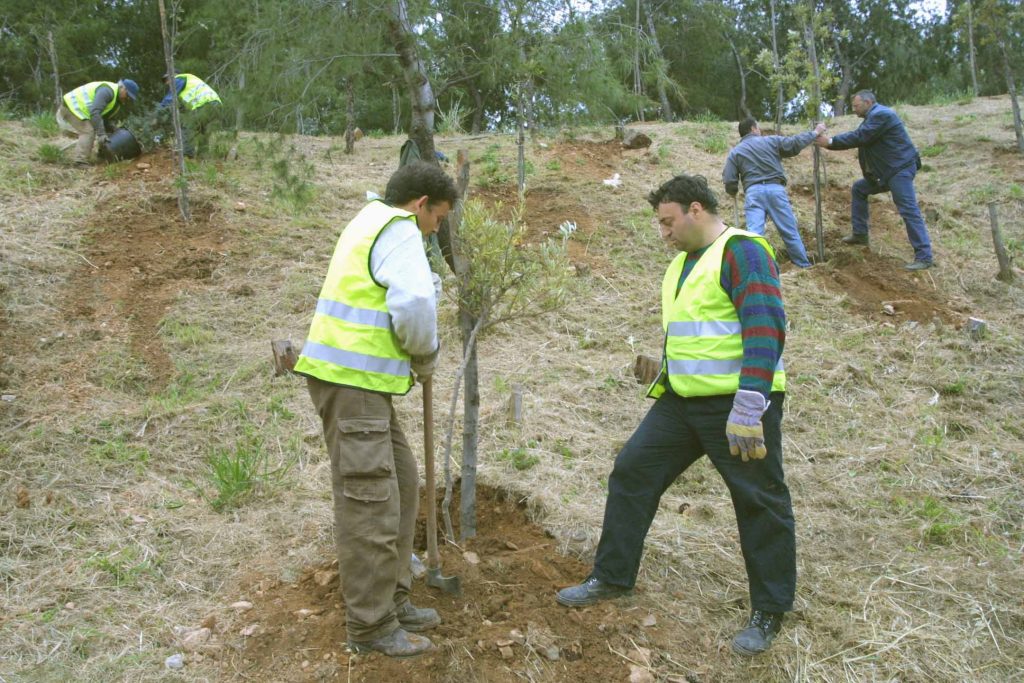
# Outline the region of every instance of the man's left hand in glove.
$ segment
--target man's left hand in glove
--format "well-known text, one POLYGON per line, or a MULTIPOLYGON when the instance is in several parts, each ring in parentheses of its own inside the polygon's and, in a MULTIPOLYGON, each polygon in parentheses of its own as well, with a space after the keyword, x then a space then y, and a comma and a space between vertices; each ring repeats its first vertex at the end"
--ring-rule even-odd
POLYGON ((440 348, 439 346, 433 353, 425 356, 413 356, 411 360, 411 368, 415 377, 415 381, 422 384, 423 381, 431 377, 436 367, 440 348))
POLYGON ((740 455, 745 463, 750 459, 764 459, 767 453, 761 421, 762 416, 770 404, 760 392, 741 389, 736 393, 732 410, 727 418, 726 433, 731 455, 740 455))

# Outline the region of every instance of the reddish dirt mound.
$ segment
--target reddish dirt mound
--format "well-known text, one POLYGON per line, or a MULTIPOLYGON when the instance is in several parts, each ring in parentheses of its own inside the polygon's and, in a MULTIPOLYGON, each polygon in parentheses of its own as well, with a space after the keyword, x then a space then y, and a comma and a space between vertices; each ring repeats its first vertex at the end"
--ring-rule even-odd
POLYGON ((606 677, 624 681, 630 673, 626 655, 636 660, 648 656, 652 670, 661 662, 657 653, 677 651, 687 639, 674 624, 651 618, 629 598, 581 610, 569 610, 554 603, 555 590, 583 579, 589 567, 557 553, 556 542, 528 520, 524 506, 485 486, 478 491, 477 507, 480 535, 462 548, 479 556, 479 564, 471 564, 452 546, 442 548, 443 574, 460 576, 463 594, 451 597, 416 580, 412 598, 417 605, 437 608, 444 623, 429 634, 436 646, 436 651, 404 662, 379 655, 351 656, 345 647, 345 617, 336 574, 329 564, 309 568, 294 585, 254 577, 243 594, 255 605, 245 616, 246 623, 261 625, 223 665, 245 680, 315 681, 340 679, 371 682, 410 681, 483 681, 492 682, 534 680, 593 681, 606 677), (637 646, 653 650, 654 655, 635 651, 637 646))
POLYGON ((93 328, 91 336, 116 335, 127 339, 133 356, 142 359, 156 385, 163 385, 173 373, 173 364, 160 340, 159 327, 169 306, 185 286, 210 280, 215 269, 226 257, 226 236, 219 230, 210 207, 193 200, 191 207, 191 223, 182 221, 173 189, 167 181, 173 174, 173 160, 164 152, 137 159, 122 177, 109 182, 113 189, 112 196, 97 205, 95 214, 88 222, 86 263, 70 277, 65 317, 78 325, 93 328))
MULTIPOLYGON (((576 229, 567 243, 569 259, 577 268, 584 267, 600 270, 608 266, 605 257, 591 252, 590 243, 595 235, 596 226, 585 206, 579 200, 551 188, 527 188, 522 220, 526 228, 526 242, 532 244, 541 243, 548 239, 561 239, 560 226, 567 221, 575 223, 576 229)), ((492 207, 500 203, 502 207, 499 216, 503 220, 508 220, 519 203, 516 185, 498 185, 487 188, 473 190, 471 198, 477 198, 492 207)))
MULTIPOLYGON (((599 181, 610 177, 616 172, 621 171, 621 161, 625 152, 620 140, 610 140, 600 142, 584 141, 558 142, 551 149, 550 158, 559 160, 564 171, 575 176, 599 181)), ((639 153, 645 153, 644 149, 639 153)))

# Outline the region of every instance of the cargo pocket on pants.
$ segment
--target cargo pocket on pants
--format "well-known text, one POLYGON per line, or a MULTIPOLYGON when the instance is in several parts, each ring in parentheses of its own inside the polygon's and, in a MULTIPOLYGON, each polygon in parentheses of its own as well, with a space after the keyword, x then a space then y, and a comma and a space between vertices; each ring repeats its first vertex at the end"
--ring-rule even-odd
POLYGON ((346 497, 365 502, 382 502, 389 499, 391 492, 391 479, 394 473, 394 464, 389 420, 372 418, 338 419, 338 427, 340 435, 339 473, 343 481, 343 490, 346 497))

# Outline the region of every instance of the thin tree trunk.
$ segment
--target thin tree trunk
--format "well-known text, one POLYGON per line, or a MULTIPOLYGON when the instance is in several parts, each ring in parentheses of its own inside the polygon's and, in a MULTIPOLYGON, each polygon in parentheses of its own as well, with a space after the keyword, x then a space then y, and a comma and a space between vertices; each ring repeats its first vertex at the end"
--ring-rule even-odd
POLYGON ((1022 125, 1021 111, 1018 99, 1015 80, 1011 67, 1005 42, 1001 39, 999 45, 1001 52, 1005 77, 1011 101, 1015 134, 1018 148, 1021 154, 1024 154, 1024 125, 1022 125))
POLYGON ((179 207, 182 216, 185 221, 190 221, 190 215, 187 178, 184 161, 184 143, 177 95, 175 91, 175 72, 173 57, 173 36, 168 33, 164 0, 158 0, 162 37, 167 74, 171 75, 169 89, 171 103, 172 123, 174 131, 176 144, 174 149, 178 170, 179 207))
POLYGON ((421 159, 428 163, 437 164, 434 142, 434 112, 436 104, 435 97, 424 65, 417 53, 415 42, 415 36, 408 17, 408 8, 406 0, 391 0, 388 22, 389 33, 396 48, 400 65, 409 88, 412 108, 409 136, 418 146, 421 159))
POLYGON ((401 101, 398 88, 393 82, 391 86, 392 92, 392 103, 393 125, 393 133, 397 135, 401 130, 401 101))
POLYGON ((643 87, 640 60, 640 42, 641 38, 640 9, 640 0, 636 0, 635 5, 635 22, 634 24, 635 32, 633 70, 634 82, 634 94, 638 96, 638 104, 637 119, 644 122, 644 108, 639 99, 643 93, 643 87))
MULTIPOLYGON (((236 102, 235 130, 239 131, 243 128, 245 111, 244 112, 243 98, 241 96, 234 98, 236 102)), ((244 92, 246 83, 246 77, 244 67, 240 65, 237 84, 239 96, 244 92)))
POLYGON ((468 85, 469 92, 474 104, 474 108, 471 119, 471 134, 479 134, 482 128, 484 109, 484 104, 482 94, 477 86, 472 81, 468 85))
POLYGON ((853 68, 846 56, 842 51, 838 36, 838 31, 833 31, 833 42, 836 58, 839 64, 841 73, 841 79, 838 88, 837 96, 834 102, 834 116, 844 116, 846 112, 846 102, 853 84, 853 68))
POLYGON ((478 464, 477 448, 479 425, 480 397, 476 339, 479 322, 463 310, 458 318, 463 341, 463 354, 466 358, 465 373, 463 378, 465 391, 463 437, 463 451, 460 490, 460 539, 464 540, 475 537, 477 531, 476 504, 476 479, 478 464))
MULTIPOLYGON (((653 15, 651 9, 649 0, 645 0, 644 4, 644 8, 647 20, 648 32, 652 42, 653 49, 660 60, 664 58, 657 35, 653 15)), ((659 70, 657 81, 657 89, 662 111, 662 117, 664 121, 668 122, 672 121, 674 117, 663 80, 662 75, 659 70)))
MULTIPOLYGON (((805 20, 804 28, 806 45, 813 75, 811 102, 813 110, 812 115, 813 123, 817 122, 820 116, 821 96, 821 76, 817 53, 813 19, 813 14, 805 20)), ((815 205, 815 222, 816 252, 818 264, 825 261, 821 190, 821 150, 816 144, 813 148, 813 170, 815 205)))
POLYGON ((345 154, 352 154, 354 150, 355 136, 355 108, 354 77, 345 78, 346 108, 345 150, 345 154))
MULTIPOLYGON (((770 5, 772 48, 774 75, 778 78, 781 70, 781 66, 778 48, 777 31, 777 23, 776 0, 770 0, 770 5)), ((776 102, 775 131, 777 135, 782 135, 782 125, 784 101, 784 92, 782 83, 778 81, 776 89, 776 102)))
POLYGON ((56 51, 52 31, 47 31, 47 39, 48 49, 52 67, 55 96, 55 107, 59 108, 62 101, 62 90, 60 85, 58 64, 56 51))
POLYGON ((972 83, 972 88, 973 94, 976 98, 980 93, 977 79, 976 56, 973 33, 973 5, 971 0, 967 1, 967 24, 969 48, 969 61, 972 83))
POLYGON ((521 82, 519 86, 517 113, 517 186, 520 203, 524 200, 525 192, 525 139, 524 130, 525 126, 524 115, 524 105, 523 86, 521 82))
POLYGON ((751 118, 752 114, 749 109, 746 102, 746 74, 742 64, 741 58, 739 53, 732 38, 727 36, 728 41, 734 57, 739 75, 740 89, 739 106, 741 118, 751 118))

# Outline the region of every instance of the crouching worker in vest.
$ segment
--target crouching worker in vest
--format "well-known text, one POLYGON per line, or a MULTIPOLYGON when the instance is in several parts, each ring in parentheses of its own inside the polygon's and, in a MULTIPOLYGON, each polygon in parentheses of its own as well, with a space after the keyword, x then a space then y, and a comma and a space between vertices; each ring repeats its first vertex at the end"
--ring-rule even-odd
POLYGON ((139 89, 134 80, 124 79, 116 83, 100 81, 88 83, 75 89, 64 95, 56 114, 57 123, 61 130, 78 138, 73 155, 74 164, 81 166, 88 165, 94 141, 104 144, 113 132, 107 125, 116 116, 122 112, 122 107, 129 99, 134 102, 138 95, 139 89))
POLYGON ((558 591, 557 602, 574 608, 630 593, 636 581, 645 538, 658 507, 661 494, 691 465, 705 454, 724 479, 732 497, 749 584, 751 617, 731 643, 735 652, 751 656, 767 650, 781 627, 783 613, 792 609, 796 578, 794 517, 782 467, 781 424, 785 382, 781 358, 785 334, 785 315, 780 293, 778 270, 770 245, 757 234, 726 227, 717 213, 717 202, 704 177, 679 175, 652 192, 648 198, 658 217, 661 236, 678 254, 667 269, 662 286, 662 314, 665 339, 661 373, 647 394, 656 401, 615 460, 609 480, 603 527, 591 575, 581 584, 558 591))
MULTIPOLYGON (((209 138, 219 127, 221 111, 221 100, 218 94, 203 80, 192 74, 184 73, 175 75, 173 87, 182 107, 182 117, 183 153, 190 158, 205 151, 209 138)), ((165 73, 162 78, 168 90, 158 107, 169 114, 172 100, 170 75, 165 73)))
POLYGON ((416 460, 399 424, 391 397, 407 394, 415 379, 421 382, 433 373, 438 351, 435 286, 422 240, 435 233, 457 198, 455 185, 439 168, 416 161, 397 170, 389 180, 383 201, 372 201, 346 226, 338 241, 320 293, 312 324, 294 371, 306 375, 310 395, 320 417, 331 460, 336 542, 350 649, 359 652, 372 650, 396 657, 415 656, 433 648, 429 638, 415 634, 437 626, 441 622, 436 610, 413 607, 409 599, 414 528, 417 514, 419 477, 416 460))

